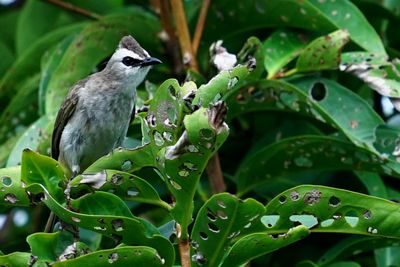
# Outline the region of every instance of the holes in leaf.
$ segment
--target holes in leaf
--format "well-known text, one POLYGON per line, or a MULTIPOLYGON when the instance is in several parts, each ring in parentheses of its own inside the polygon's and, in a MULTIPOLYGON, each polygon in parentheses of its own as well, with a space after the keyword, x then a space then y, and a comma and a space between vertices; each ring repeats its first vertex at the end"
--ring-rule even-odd
POLYGON ((309 205, 311 206, 319 202, 321 198, 321 192, 315 189, 311 190, 313 191, 307 192, 304 196, 304 202, 309 205))
POLYGON ((192 261, 197 263, 197 265, 201 266, 207 263, 207 260, 201 252, 196 252, 196 253, 192 255, 191 259, 192 261))
POLYGON ((252 86, 248 88, 248 92, 252 99, 256 102, 263 102, 265 100, 265 96, 264 91, 258 88, 256 88, 252 86))
POLYGON ((199 150, 195 145, 189 145, 187 148, 188 151, 192 153, 196 153, 200 151, 199 150))
POLYGON ((169 92, 172 97, 176 97, 176 91, 174 87, 173 86, 169 86, 168 89, 169 92))
POLYGON ((214 220, 215 222, 217 218, 216 216, 211 210, 207 208, 207 216, 209 220, 214 222, 214 220))
POLYGON ((238 83, 239 79, 237 76, 235 76, 231 78, 228 82, 228 89, 231 89, 238 83))
POLYGON ((340 205, 341 204, 341 200, 339 198, 335 196, 331 196, 329 199, 329 205, 332 207, 336 207, 340 205))
POLYGON ((294 191, 290 193, 290 198, 292 201, 296 201, 300 199, 300 194, 296 191, 294 191))
POLYGON ((372 214, 370 210, 366 210, 365 212, 364 210, 363 216, 366 220, 367 218, 367 220, 372 218, 372 214))
POLYGON ((303 156, 301 156, 294 159, 295 166, 296 164, 299 167, 305 167, 309 168, 312 167, 313 163, 312 160, 307 157, 303 156))
POLYGON ((217 205, 224 209, 226 208, 226 204, 221 200, 217 200, 217 205))
POLYGON ((177 121, 177 118, 178 116, 175 108, 169 107, 167 109, 167 120, 168 120, 170 125, 176 125, 177 121))
POLYGON ((329 219, 325 220, 320 223, 321 227, 328 227, 332 225, 335 220, 333 219, 329 219))
POLYGON ((194 171, 198 170, 197 169, 196 165, 190 162, 184 162, 183 164, 179 166, 178 171, 178 175, 182 177, 186 177, 190 175, 190 172, 194 171))
POLYGON ((326 88, 324 84, 320 82, 316 82, 312 87, 310 91, 311 98, 314 100, 318 101, 322 101, 326 96, 327 92, 326 88))
POLYGON ((347 212, 344 217, 346 222, 352 227, 356 227, 359 221, 359 218, 356 212, 352 210, 351 210, 347 212))
POLYGON ((199 232, 200 238, 204 240, 207 240, 208 239, 208 235, 204 232, 199 232))
POLYGON ((95 225, 94 230, 101 231, 106 231, 107 230, 105 226, 96 226, 95 225))
POLYGON ((206 140, 212 140, 214 136, 214 134, 212 130, 205 128, 201 129, 200 130, 200 135, 201 139, 206 140))
POLYGON ((126 160, 122 163, 121 168, 122 171, 127 171, 131 170, 133 165, 132 161, 128 160, 126 160))
POLYGON ((288 218, 293 222, 297 222, 305 226, 309 229, 310 229, 318 224, 318 219, 313 215, 292 215, 288 218))
POLYGON ((81 222, 81 219, 76 217, 71 217, 71 220, 77 223, 81 222))
POLYGON ((377 234, 378 232, 377 228, 372 227, 368 227, 367 230, 368 233, 373 234, 377 234))
POLYGON ((173 139, 173 135, 169 132, 163 132, 163 133, 162 135, 165 140, 171 142, 173 139))
POLYGON ((261 221, 266 227, 271 228, 275 226, 278 221, 280 217, 279 215, 266 215, 261 217, 261 221))
POLYGON ((279 197, 279 202, 280 204, 284 204, 286 202, 287 198, 286 196, 282 195, 280 196, 279 197))
POLYGON ((11 186, 12 184, 12 179, 10 177, 6 176, 5 176, 3 177, 2 178, 2 184, 7 187, 11 186))
POLYGON ((170 184, 177 190, 181 190, 182 189, 181 185, 178 184, 178 183, 171 179, 170 181, 169 179, 170 184))
POLYGON ((220 230, 216 224, 212 223, 208 223, 208 229, 212 232, 216 233, 220 232, 220 230))
POLYGON ((11 193, 7 193, 6 195, 5 193, 4 200, 4 201, 8 202, 12 204, 14 204, 18 201, 17 197, 13 194, 11 193))
POLYGON ((108 256, 108 262, 111 264, 117 261, 119 257, 118 253, 115 252, 111 254, 108 256))
POLYGON ((155 144, 158 146, 162 146, 164 144, 164 140, 162 134, 157 131, 155 131, 153 135, 155 144))
POLYGON ((241 93, 239 93, 236 97, 236 99, 239 104, 243 104, 247 102, 247 100, 243 94, 241 93))
POLYGON ((128 188, 127 192, 127 196, 132 197, 138 196, 139 194, 139 193, 138 189, 134 187, 129 187, 131 188, 128 188))
POLYGON ((146 116, 146 120, 149 126, 153 128, 156 127, 156 117, 152 114, 150 114, 146 116))
POLYGON ((118 232, 121 231, 123 231, 124 230, 123 225, 123 220, 121 219, 114 219, 116 220, 112 220, 111 224, 112 224, 113 229, 118 232))
POLYGON ((225 213, 224 211, 220 210, 217 211, 217 215, 220 219, 224 220, 228 218, 228 217, 225 213))
POLYGON ((116 173, 112 175, 111 181, 114 185, 118 185, 122 184, 123 180, 123 176, 120 174, 116 173))

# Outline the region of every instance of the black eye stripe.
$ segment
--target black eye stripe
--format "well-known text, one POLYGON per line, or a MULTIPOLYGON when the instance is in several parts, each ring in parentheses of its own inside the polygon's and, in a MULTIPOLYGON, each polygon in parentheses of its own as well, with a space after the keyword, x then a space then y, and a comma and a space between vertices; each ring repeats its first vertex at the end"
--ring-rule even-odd
POLYGON ((122 63, 127 66, 133 66, 138 65, 143 61, 138 59, 137 59, 127 56, 122 59, 122 63))

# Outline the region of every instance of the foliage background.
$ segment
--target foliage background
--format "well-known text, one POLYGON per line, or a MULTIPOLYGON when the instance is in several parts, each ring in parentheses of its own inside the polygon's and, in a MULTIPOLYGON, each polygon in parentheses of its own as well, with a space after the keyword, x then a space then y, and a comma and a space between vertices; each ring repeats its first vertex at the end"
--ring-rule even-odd
MULTIPOLYGON (((69 87, 78 80, 99 69, 113 51, 121 36, 131 34, 153 55, 163 60, 164 64, 151 70, 146 83, 139 88, 138 108, 150 103, 150 113, 140 113, 129 131, 126 147, 136 147, 142 144, 142 127, 151 148, 149 154, 154 155, 175 143, 184 130, 200 133, 202 128, 215 129, 184 107, 183 94, 206 83, 196 101, 210 110, 216 100, 223 99, 228 107, 229 136, 215 132, 215 149, 218 153, 227 191, 249 201, 238 202, 229 194, 214 195, 219 191, 208 177, 216 172, 198 172, 199 183, 186 184, 180 179, 193 171, 189 165, 155 166, 152 157, 138 155, 145 163, 139 168, 119 164, 119 155, 125 158, 125 150, 110 159, 100 160, 91 170, 108 169, 107 178, 115 177, 110 169, 128 171, 152 185, 142 184, 146 196, 139 199, 130 184, 122 186, 124 206, 117 199, 114 206, 100 206, 113 198, 105 193, 92 198, 78 198, 76 204, 84 214, 86 205, 99 205, 98 210, 86 210, 86 214, 146 218, 153 226, 135 218, 137 224, 144 224, 152 239, 159 232, 166 238, 148 244, 126 239, 124 243, 147 246, 142 251, 145 264, 154 254, 155 243, 170 240, 174 246, 164 248, 167 259, 177 257, 176 264, 180 264, 178 244, 186 240, 176 236, 173 220, 185 222, 191 240, 198 241, 200 248, 192 244, 190 259, 193 265, 214 266, 232 266, 240 261, 229 253, 233 251, 256 266, 400 266, 398 232, 400 220, 398 213, 400 166, 398 162, 399 116, 394 106, 400 97, 399 74, 399 31, 400 1, 348 0, 312 0, 306 1, 284 0, 211 1, 195 60, 185 63, 180 50, 185 48, 181 22, 165 19, 165 15, 174 16, 176 0, 167 12, 159 1, 131 1, 113 0, 67 1, 92 13, 83 15, 37 0, 28 0, 0 6, 0 162, 1 168, 0 251, 5 254, 17 251, 28 253, 17 256, 25 260, 30 252, 44 262, 53 262, 73 240, 63 232, 54 236, 40 235, 45 226, 50 209, 57 210, 57 203, 63 204, 62 187, 47 178, 62 176, 62 172, 50 159, 22 149, 27 147, 44 155, 49 155, 49 139, 55 114, 69 87), (245 64, 251 55, 257 60, 257 68, 250 73, 239 67, 207 83, 218 72, 210 62, 209 46, 220 38, 229 52, 238 55, 239 63, 245 64), (181 123, 171 137, 159 136, 145 123, 147 115, 161 113, 163 100, 173 104, 176 112, 171 118, 181 123), (210 225, 208 209, 218 204, 218 200, 233 204, 235 212, 228 216, 232 232, 226 232, 226 236, 212 234, 228 227, 222 219, 210 225), (38 199, 27 199, 20 180, 33 186, 28 190, 44 191, 33 184, 41 184, 50 192, 45 202, 30 208, 38 199), (305 225, 308 229, 300 228, 286 241, 265 240, 266 234, 282 234, 299 224, 305 225), (251 218, 251 212, 258 209, 265 215, 246 232, 246 224, 240 218, 251 218), (194 190, 194 225, 190 221, 191 198, 181 194, 181 186, 194 190), (181 208, 188 208, 189 217, 181 218, 182 210, 171 208, 171 194, 181 208), (46 248, 43 243, 56 248, 51 255, 44 255, 46 248), (10 201, 7 189, 19 198, 17 202, 10 201), (166 93, 172 87, 177 93, 177 100, 166 93), (189 83, 183 84, 184 79, 196 81, 197 86, 189 83), (200 249, 208 261, 198 259, 200 249), (295 243, 311 231, 316 233, 295 243), (167 178, 172 173, 179 178, 167 178), (298 193, 302 201, 296 203, 298 193)), ((97 253, 116 247, 112 237, 81 230, 81 239, 99 260, 97 253)), ((190 35, 195 37, 203 1, 183 1, 190 35)), ((214 151, 205 149, 197 167, 204 165, 214 151)), ((2 264, 12 264, 11 257, 2 256, 2 264)), ((79 197, 91 190, 78 188, 79 197)), ((109 251, 104 257, 111 260, 109 251)), ((166 129, 156 128, 161 133, 166 129)))

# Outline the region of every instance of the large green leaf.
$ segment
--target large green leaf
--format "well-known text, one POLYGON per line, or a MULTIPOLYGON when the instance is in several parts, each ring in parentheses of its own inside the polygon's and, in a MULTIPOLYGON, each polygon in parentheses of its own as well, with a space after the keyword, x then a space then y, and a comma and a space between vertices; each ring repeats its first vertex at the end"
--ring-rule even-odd
POLYGON ((120 14, 109 16, 88 25, 74 40, 65 52, 59 66, 52 75, 48 85, 46 101, 46 113, 55 114, 58 109, 69 88, 76 82, 91 73, 100 62, 112 54, 122 36, 130 34, 134 36, 140 44, 153 54, 159 54, 162 49, 160 43, 159 39, 155 37, 160 30, 160 26, 158 21, 155 16, 141 9, 137 8, 132 10, 129 14, 120 14))
MULTIPOLYGON (((42 201, 61 219, 65 222, 71 224, 94 231, 113 238, 118 242, 126 244, 138 244, 150 246, 156 249, 158 253, 168 266, 172 265, 175 256, 173 247, 170 241, 160 235, 155 227, 143 219, 135 217, 131 215, 129 217, 110 215, 77 213, 65 208, 55 200, 43 186, 39 184, 32 184, 26 188, 32 193, 37 194, 43 193, 45 196, 42 201)), ((102 210, 107 214, 113 211, 113 203, 121 207, 124 205, 123 201, 109 193, 99 192, 94 195, 87 195, 80 199, 76 200, 74 205, 79 208, 81 203, 87 208, 87 212, 93 211, 92 206, 99 205, 100 202, 104 203, 101 207, 94 207, 94 211, 98 212, 102 210), (112 203, 108 208, 107 203, 112 203)), ((127 215, 128 210, 126 207, 125 211, 117 210, 118 214, 122 212, 127 215)))
POLYGON ((18 165, 18 167, 2 168, 0 170, 0 189, 1 187, 0 194, 0 201, 1 205, 24 206, 30 206, 30 200, 27 193, 25 191, 24 186, 21 180, 21 169, 18 165))
POLYGON ((330 1, 312 0, 308 1, 288 0, 260 0, 247 2, 243 2, 233 5, 231 1, 227 0, 221 1, 214 1, 211 5, 206 24, 207 33, 204 37, 205 40, 225 39, 241 33, 251 30, 274 26, 286 26, 299 28, 322 32, 326 34, 337 29, 348 29, 351 40, 364 49, 370 52, 376 52, 381 54, 385 54, 385 49, 378 35, 364 16, 353 3, 348 0, 334 1, 330 1))
POLYGON ((72 234, 66 231, 59 231, 54 233, 36 233, 32 234, 27 237, 27 241, 31 248, 32 255, 36 256, 40 260, 51 262, 58 260, 58 258, 66 249, 69 246, 75 241, 72 234))
POLYGON ((129 246, 120 247, 106 250, 101 250, 69 260, 57 262, 52 266, 57 267, 69 267, 92 266, 105 267, 112 266, 123 267, 127 266, 144 267, 153 267, 172 266, 172 262, 166 262, 164 259, 160 258, 159 253, 154 249, 149 247, 137 246, 133 247, 129 246))
POLYGON ((227 193, 212 196, 202 207, 197 215, 191 236, 192 242, 192 259, 196 259, 194 263, 198 266, 217 266, 221 262, 226 251, 232 239, 238 236, 245 236, 248 231, 249 225, 265 211, 262 204, 252 199, 248 199, 243 201, 227 193))
POLYGON ((0 255, 0 264, 1 266, 10 267, 24 267, 28 266, 28 265, 31 255, 30 253, 22 252, 14 252, 7 255, 0 255))
POLYGON ((396 162, 381 158, 377 155, 366 149, 355 146, 348 142, 334 138, 325 136, 296 136, 298 137, 288 138, 264 147, 248 155, 241 163, 235 175, 238 188, 238 194, 240 195, 262 184, 269 183, 271 179, 284 178, 294 178, 301 173, 313 173, 322 171, 355 170, 360 170, 380 173, 400 177, 400 165, 396 162))

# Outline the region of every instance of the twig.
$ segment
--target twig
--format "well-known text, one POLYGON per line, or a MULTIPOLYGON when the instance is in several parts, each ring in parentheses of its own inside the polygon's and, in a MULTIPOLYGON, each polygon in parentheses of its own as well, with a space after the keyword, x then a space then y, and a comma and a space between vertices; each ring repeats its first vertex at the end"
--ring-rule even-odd
POLYGON ((55 5, 69 11, 88 17, 92 19, 96 19, 97 20, 101 18, 102 16, 98 14, 85 9, 81 8, 70 3, 65 2, 58 0, 42 0, 54 5, 55 5))
POLYGON ((205 23, 208 11, 208 10, 210 4, 210 0, 203 0, 202 6, 200 12, 196 26, 194 34, 194 36, 192 44, 193 53, 196 57, 197 54, 200 42, 204 28, 205 23))
POLYGON ((179 240, 179 245, 178 243, 180 257, 181 261, 181 267, 189 267, 191 266, 190 261, 190 246, 189 241, 187 237, 182 238, 181 233, 181 229, 179 224, 176 224, 177 235, 179 240))
POLYGON ((50 211, 50 212, 45 228, 44 232, 47 233, 51 233, 52 231, 52 227, 53 229, 55 219, 55 215, 53 211, 50 211))
POLYGON ((198 69, 197 61, 192 49, 192 45, 189 31, 186 19, 184 8, 181 0, 170 0, 170 2, 175 20, 175 26, 177 33, 180 45, 184 65, 189 65, 189 67, 197 71, 198 69))
POLYGON ((209 161, 206 169, 212 193, 214 194, 223 192, 226 190, 226 186, 224 181, 222 172, 218 153, 215 153, 211 159, 209 161))

